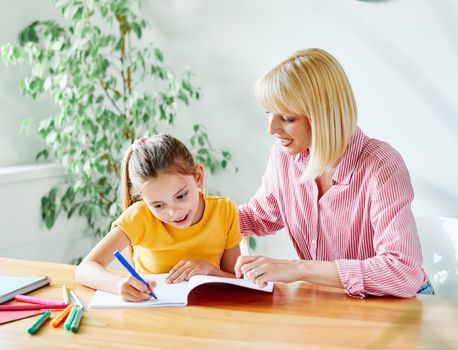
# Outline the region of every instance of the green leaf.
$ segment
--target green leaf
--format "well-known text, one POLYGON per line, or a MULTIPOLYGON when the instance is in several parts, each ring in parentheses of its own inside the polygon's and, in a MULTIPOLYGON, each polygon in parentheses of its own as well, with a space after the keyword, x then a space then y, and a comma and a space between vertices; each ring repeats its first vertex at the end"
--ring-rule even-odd
POLYGON ((21 122, 20 131, 20 132, 27 135, 28 136, 30 136, 30 129, 32 124, 34 120, 32 117, 30 117, 25 119, 21 122))
POLYGON ((249 239, 249 247, 251 250, 255 250, 257 245, 256 239, 252 236, 250 236, 249 239))
POLYGON ((47 228, 50 229, 54 226, 55 221, 57 217, 58 212, 56 200, 57 188, 52 188, 46 197, 45 195, 41 201, 42 218, 47 228))
POLYGON ((161 62, 163 62, 164 58, 164 56, 162 52, 159 48, 155 48, 154 51, 155 57, 161 62))
POLYGON ((46 159, 49 157, 49 151, 46 149, 45 149, 41 151, 36 155, 36 160, 38 161, 42 156, 45 160, 46 159))
POLYGON ((135 33, 138 39, 141 39, 142 34, 142 30, 140 26, 136 23, 133 23, 132 25, 132 29, 135 33))
POLYGON ((75 11, 72 17, 72 21, 77 22, 82 18, 83 12, 83 7, 77 7, 75 10, 75 11))

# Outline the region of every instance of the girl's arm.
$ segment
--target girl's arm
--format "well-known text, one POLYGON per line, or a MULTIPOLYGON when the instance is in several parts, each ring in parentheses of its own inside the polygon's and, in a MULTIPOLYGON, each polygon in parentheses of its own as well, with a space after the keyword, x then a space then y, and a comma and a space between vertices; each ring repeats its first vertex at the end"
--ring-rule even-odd
POLYGON ((166 279, 166 283, 178 283, 185 280, 189 280, 192 276, 199 275, 207 275, 233 278, 235 277, 234 268, 237 259, 240 255, 240 249, 238 244, 235 247, 225 250, 221 259, 220 268, 219 269, 206 260, 183 260, 176 264, 170 271, 166 279))
POLYGON ((237 244, 235 247, 228 249, 225 250, 221 259, 219 274, 214 274, 216 275, 224 277, 231 277, 231 278, 235 277, 235 265, 237 260, 240 255, 240 246, 237 244))
MULTIPOLYGON (((128 236, 118 227, 114 227, 91 251, 83 260, 77 268, 75 274, 76 280, 81 283, 92 288, 102 290, 120 295, 126 300, 136 301, 150 299, 148 288, 139 281, 132 277, 126 277, 110 272, 105 267, 114 260, 113 252, 117 250, 121 251, 127 247, 130 243, 128 236)), ((149 288, 152 290, 153 285, 149 288)))

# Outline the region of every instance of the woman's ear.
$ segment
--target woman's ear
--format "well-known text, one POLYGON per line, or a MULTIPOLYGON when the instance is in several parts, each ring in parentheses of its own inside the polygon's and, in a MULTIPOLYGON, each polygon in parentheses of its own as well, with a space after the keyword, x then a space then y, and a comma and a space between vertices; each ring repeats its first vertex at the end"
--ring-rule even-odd
POLYGON ((195 179, 198 187, 201 191, 203 189, 204 181, 204 169, 202 165, 201 164, 197 164, 196 167, 196 172, 195 179))

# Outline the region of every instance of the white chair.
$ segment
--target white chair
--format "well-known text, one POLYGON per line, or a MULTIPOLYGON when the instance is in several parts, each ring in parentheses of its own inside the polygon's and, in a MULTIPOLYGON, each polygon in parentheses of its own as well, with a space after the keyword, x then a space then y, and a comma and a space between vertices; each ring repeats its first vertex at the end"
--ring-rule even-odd
POLYGON ((247 237, 242 237, 242 242, 241 240, 240 245, 241 255, 246 255, 246 256, 250 255, 249 240, 249 238, 247 237))
POLYGON ((452 296, 458 296, 458 219, 446 217, 415 217, 418 232, 421 243, 425 270, 428 275, 437 295, 452 296))

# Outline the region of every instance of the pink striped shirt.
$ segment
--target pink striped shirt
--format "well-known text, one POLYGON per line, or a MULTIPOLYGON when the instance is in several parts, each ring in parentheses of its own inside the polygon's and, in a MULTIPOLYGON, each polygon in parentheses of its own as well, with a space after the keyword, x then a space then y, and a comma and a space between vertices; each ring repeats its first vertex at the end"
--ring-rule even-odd
POLYGON ((408 171, 399 153, 386 143, 368 137, 358 128, 355 132, 345 153, 333 176, 331 188, 318 200, 318 188, 315 181, 299 182, 307 156, 307 151, 292 157, 283 152, 279 144, 273 146, 261 186, 252 199, 246 204, 239 206, 240 228, 246 234, 266 235, 285 227, 301 260, 336 261, 340 279, 348 295, 355 297, 391 295, 401 297, 412 297, 428 279, 422 268, 422 253, 415 223, 410 206, 414 196, 408 171))

